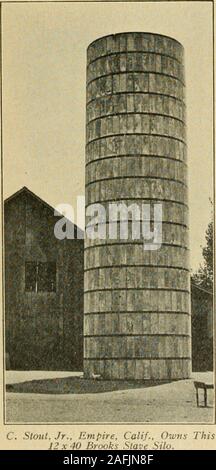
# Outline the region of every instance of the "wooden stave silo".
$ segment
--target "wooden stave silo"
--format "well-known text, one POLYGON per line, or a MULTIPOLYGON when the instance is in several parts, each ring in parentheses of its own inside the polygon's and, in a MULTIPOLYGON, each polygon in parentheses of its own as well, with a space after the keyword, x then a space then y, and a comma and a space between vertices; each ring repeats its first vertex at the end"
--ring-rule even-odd
POLYGON ((185 127, 184 79, 184 53, 182 45, 172 38, 150 33, 121 33, 100 38, 89 45, 87 56, 87 135, 86 158, 86 205, 99 202, 108 208, 109 202, 142 203, 163 202, 163 247, 157 251, 144 251, 142 240, 91 240, 85 238, 85 294, 84 341, 84 372, 87 377, 97 373, 107 379, 163 380, 189 378, 191 373, 191 345, 188 232, 187 157, 185 127))

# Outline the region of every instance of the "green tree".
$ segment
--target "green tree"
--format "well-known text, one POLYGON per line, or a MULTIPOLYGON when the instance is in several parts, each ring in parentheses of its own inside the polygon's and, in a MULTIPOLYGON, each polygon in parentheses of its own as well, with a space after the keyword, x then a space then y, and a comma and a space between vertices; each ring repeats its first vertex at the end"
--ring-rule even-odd
POLYGON ((212 292, 213 290, 213 220, 208 225, 205 237, 206 241, 206 245, 202 248, 203 262, 196 273, 192 275, 192 283, 198 287, 203 288, 201 289, 206 289, 212 292))
POLYGON ((192 321, 192 362, 193 370, 196 371, 213 370, 213 343, 212 339, 213 323, 213 219, 208 225, 205 236, 206 241, 205 245, 202 249, 203 261, 196 273, 191 276, 191 299, 192 321))

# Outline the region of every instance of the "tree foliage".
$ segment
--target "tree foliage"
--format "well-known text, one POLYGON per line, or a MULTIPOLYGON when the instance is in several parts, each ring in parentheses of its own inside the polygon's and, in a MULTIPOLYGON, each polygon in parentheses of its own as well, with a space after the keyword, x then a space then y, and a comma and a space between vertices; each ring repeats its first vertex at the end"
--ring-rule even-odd
POLYGON ((206 245, 202 248, 203 262, 196 273, 192 276, 192 283, 204 289, 206 289, 212 291, 213 289, 213 221, 211 221, 208 225, 206 232, 205 238, 206 240, 206 245))
POLYGON ((213 219, 208 225, 205 236, 206 241, 205 245, 202 249, 203 261, 196 273, 191 276, 191 300, 192 322, 192 364, 195 371, 213 370, 213 343, 212 339, 213 323, 213 273, 213 219))

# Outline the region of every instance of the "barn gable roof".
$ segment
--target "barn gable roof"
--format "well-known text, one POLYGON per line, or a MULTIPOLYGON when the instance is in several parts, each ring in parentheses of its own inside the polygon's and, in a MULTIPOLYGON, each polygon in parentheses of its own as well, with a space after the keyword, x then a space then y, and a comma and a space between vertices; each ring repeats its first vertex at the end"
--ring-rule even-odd
MULTIPOLYGON (((26 194, 27 195, 31 197, 35 200, 49 209, 54 215, 54 208, 45 201, 42 199, 28 188, 25 186, 24 186, 6 199, 5 198, 4 205, 6 205, 11 201, 18 197, 26 194)), ((78 229, 80 233, 84 232, 78 227, 74 224, 75 229, 78 229)), ((64 214, 59 213, 59 217, 60 216, 64 217, 64 214)))

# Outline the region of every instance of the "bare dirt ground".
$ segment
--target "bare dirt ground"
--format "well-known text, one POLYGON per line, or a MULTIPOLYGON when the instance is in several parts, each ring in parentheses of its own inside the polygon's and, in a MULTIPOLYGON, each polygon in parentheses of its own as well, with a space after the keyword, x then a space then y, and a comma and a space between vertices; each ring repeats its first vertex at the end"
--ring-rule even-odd
MULTIPOLYGON (((213 376, 212 372, 202 373, 195 373, 191 379, 156 385, 148 385, 129 382, 86 381, 74 374, 62 373, 55 373, 55 377, 44 372, 38 374, 36 378, 34 374, 29 375, 30 380, 24 379, 21 372, 19 382, 16 375, 12 380, 11 371, 6 378, 7 383, 12 385, 11 391, 6 394, 6 422, 43 423, 105 422, 137 422, 190 423, 208 423, 213 421, 214 410, 213 405, 213 390, 208 390, 208 408, 201 406, 197 408, 193 381, 198 380, 208 382, 213 382, 213 376), (33 390, 41 393, 32 393, 33 390)), ((201 405, 203 404, 202 397, 202 391, 200 391, 201 405)))

